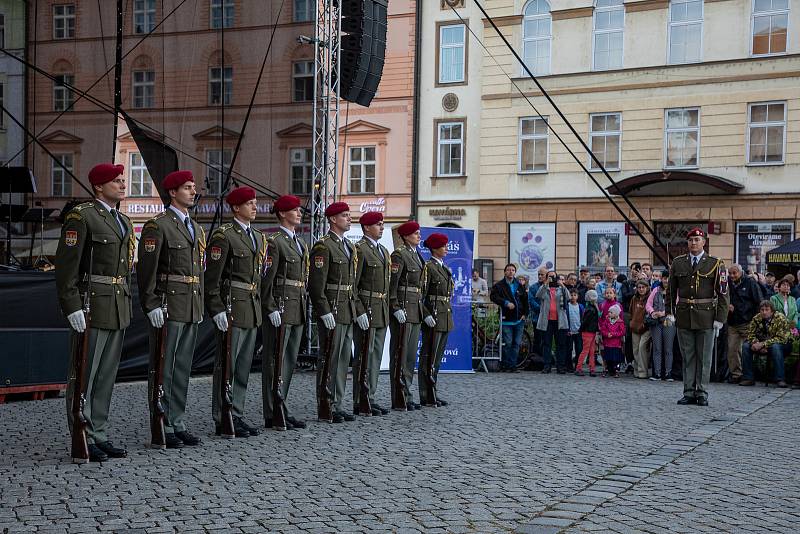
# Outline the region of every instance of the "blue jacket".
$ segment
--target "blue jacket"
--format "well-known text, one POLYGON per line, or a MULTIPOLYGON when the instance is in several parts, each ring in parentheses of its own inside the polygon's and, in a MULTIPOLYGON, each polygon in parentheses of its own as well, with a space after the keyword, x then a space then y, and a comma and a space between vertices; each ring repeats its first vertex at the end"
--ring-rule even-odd
POLYGON ((528 292, 528 301, 530 313, 530 318, 535 325, 538 318, 540 311, 540 303, 536 296, 540 287, 541 287, 543 283, 537 282, 530 285, 528 292))

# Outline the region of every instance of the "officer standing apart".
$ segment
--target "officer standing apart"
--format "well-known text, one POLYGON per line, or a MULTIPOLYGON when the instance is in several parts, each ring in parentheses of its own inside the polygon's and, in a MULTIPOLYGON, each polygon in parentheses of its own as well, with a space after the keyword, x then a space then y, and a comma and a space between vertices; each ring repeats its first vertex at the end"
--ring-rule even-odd
MULTIPOLYGON (((131 320, 131 302, 129 278, 135 244, 135 238, 130 220, 115 209, 116 204, 125 198, 126 188, 123 165, 99 164, 91 170, 88 176, 96 199, 76 206, 66 215, 56 254, 56 283, 60 306, 74 332, 83 333, 86 328, 86 320, 83 310, 83 297, 88 289, 91 276, 91 292, 89 296, 91 320, 85 383, 89 384, 85 393, 84 413, 90 462, 102 462, 110 457, 119 458, 128 455, 125 449, 116 447, 108 439, 106 429, 112 392, 117 373, 125 331, 131 320)), ((76 377, 70 376, 66 397, 69 430, 73 428, 71 407, 73 396, 82 394, 75 390, 76 377)), ((81 355, 73 353, 69 369, 74 369, 74 358, 81 355)))
POLYGON ((719 334, 727 317, 729 304, 727 272, 723 261, 704 252, 704 247, 706 240, 705 233, 698 227, 687 233, 689 254, 675 257, 670 270, 668 308, 671 312, 668 320, 675 321, 679 345, 683 359, 683 372, 684 394, 677 404, 682 405, 694 404, 707 407, 708 387, 715 339, 719 334))
POLYGON ((433 233, 425 240, 424 245, 431 251, 431 258, 425 265, 425 291, 423 302, 425 312, 424 323, 422 330, 422 346, 420 354, 420 369, 423 365, 430 366, 433 357, 433 377, 435 399, 427 399, 425 384, 419 379, 420 402, 424 406, 447 406, 448 402, 438 397, 438 374, 448 337, 454 326, 451 304, 451 299, 453 294, 454 284, 451 271, 444 264, 443 260, 446 256, 448 239, 446 235, 439 233, 433 233))
MULTIPOLYGON (((305 287, 308 276, 309 255, 306 247, 295 233, 302 220, 302 214, 299 197, 286 195, 275 200, 273 209, 281 229, 269 235, 265 275, 261 286, 263 311, 267 314, 269 320, 264 322, 262 387, 263 411, 266 428, 272 428, 273 401, 272 389, 278 329, 283 322, 285 326, 281 380, 281 396, 286 399, 297 360, 303 331, 305 325, 307 300, 305 287)), ((287 415, 287 429, 306 428, 306 423, 287 415)))
POLYGON ((421 302, 423 281, 422 276, 425 263, 417 248, 421 240, 420 227, 416 221, 408 221, 398 227, 398 233, 404 244, 391 253, 391 275, 389 293, 390 308, 392 312, 390 319, 390 345, 391 369, 396 365, 402 365, 403 387, 407 411, 420 409, 420 404, 414 403, 410 387, 413 382, 421 324, 424 316, 421 302), (400 333, 405 322, 404 355, 398 355, 397 350, 400 344, 400 333))
MULTIPOLYGON (((203 256, 205 249, 205 235, 203 229, 189 217, 188 211, 194 204, 197 191, 191 171, 177 170, 166 176, 162 185, 171 198, 166 210, 144 224, 138 251, 138 284, 142 308, 150 323, 149 336, 151 356, 161 349, 156 344, 157 329, 166 326, 163 368, 163 382, 164 396, 162 400, 167 449, 199 445, 202 441, 188 431, 184 419, 189 381, 198 328, 203 316, 203 256), (162 295, 166 295, 167 317, 162 310, 162 295)), ((155 358, 151 357, 151 368, 155 358)), ((153 388, 152 378, 149 389, 153 388)))
MULTIPOLYGON (((364 236, 356 245, 359 257, 355 284, 358 290, 358 297, 355 302, 357 311, 355 341, 356 366, 366 365, 368 377, 368 392, 362 392, 358 379, 354 379, 353 393, 354 401, 354 414, 361 394, 368 395, 372 415, 387 415, 389 410, 380 406, 375 402, 375 398, 389 316, 388 296, 390 273, 390 256, 388 250, 377 242, 383 235, 384 228, 383 215, 379 212, 366 212, 359 219, 364 236), (364 336, 372 336, 372 343, 365 354, 364 347, 364 336)), ((359 376, 358 372, 354 370, 354 376, 359 376)))
POLYGON ((326 347, 330 335, 330 353, 325 356, 330 358, 328 377, 324 373, 324 365, 317 365, 317 385, 326 384, 321 390, 328 394, 333 413, 332 422, 354 421, 354 416, 344 410, 343 405, 348 368, 352 354, 353 324, 355 313, 354 283, 358 256, 355 248, 344 236, 351 226, 350 206, 343 202, 335 202, 324 210, 330 226, 330 232, 315 244, 310 254, 312 259, 309 277, 309 292, 318 326, 320 347, 326 347))
MULTIPOLYGON (((248 382, 255 346, 258 328, 262 322, 261 298, 260 294, 262 268, 266 259, 267 245, 265 235, 250 226, 257 214, 256 191, 249 187, 238 187, 227 195, 226 200, 233 212, 234 218, 232 222, 222 225, 212 234, 208 246, 208 256, 205 277, 205 306, 216 327, 217 338, 224 338, 231 327, 230 369, 233 422, 236 437, 258 436, 259 430, 244 419, 244 409, 248 382), (227 306, 230 301, 232 325, 228 321, 227 306)), ((217 435, 221 435, 221 386, 224 356, 220 351, 227 344, 217 343, 218 348, 213 379, 212 416, 215 423, 217 435)))

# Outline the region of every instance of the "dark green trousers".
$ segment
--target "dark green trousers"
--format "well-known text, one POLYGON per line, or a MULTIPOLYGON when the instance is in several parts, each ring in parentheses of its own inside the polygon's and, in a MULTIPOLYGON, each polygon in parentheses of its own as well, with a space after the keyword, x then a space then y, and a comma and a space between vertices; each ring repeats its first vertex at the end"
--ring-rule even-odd
MULTIPOLYGON (((429 358, 433 358, 433 366, 434 394, 438 395, 438 373, 449 336, 449 332, 439 332, 426 326, 422 328, 422 347, 420 353, 420 367, 424 365, 429 365, 429 358)), ((424 405, 428 403, 425 385, 420 373, 419 385, 420 399, 420 403, 424 405)))
POLYGON ((368 333, 356 326, 354 329, 354 338, 355 352, 353 397, 354 401, 354 406, 357 406, 361 391, 361 386, 358 380, 360 366, 364 363, 367 367, 367 383, 368 389, 367 394, 371 404, 375 404, 377 387, 386 334, 388 329, 386 327, 369 329, 374 331, 372 342, 366 354, 364 354, 364 338, 368 333))
MULTIPOLYGON (((231 369, 228 371, 232 390, 232 413, 234 417, 243 417, 247 393, 247 388, 254 352, 257 334, 257 327, 246 329, 230 326, 231 330, 231 369)), ((221 424, 221 406, 222 402, 221 389, 223 370, 222 366, 223 355, 219 352, 227 332, 216 331, 218 349, 216 354, 213 378, 212 411, 213 420, 217 424, 221 424)))
MULTIPOLYGON (((348 370, 352 356, 353 336, 353 324, 337 324, 333 330, 328 330, 322 322, 318 322, 319 341, 321 349, 326 345, 328 336, 333 336, 331 350, 330 374, 328 387, 332 409, 336 412, 347 411, 343 408, 348 370)), ((317 368, 317 382, 318 388, 323 378, 323 366, 321 361, 317 368)))
MULTIPOLYGON (((184 419, 189 381, 199 323, 186 323, 167 320, 166 324, 167 328, 165 344, 165 353, 163 365, 163 387, 164 395, 162 402, 165 415, 164 419, 165 433, 171 433, 183 431, 187 429, 184 419)), ((156 329, 149 326, 149 339, 151 355, 155 353, 156 329)), ((152 397, 153 381, 153 373, 150 371, 148 383, 148 399, 152 397)))
POLYGON ((414 371, 416 365, 421 325, 422 324, 405 322, 404 353, 399 360, 396 356, 400 340, 400 333, 402 329, 402 325, 392 316, 390 323, 390 374, 394 373, 394 366, 399 362, 402 367, 402 372, 404 380, 404 397, 407 404, 413 402, 413 396, 410 388, 413 383, 414 371))
POLYGON ((708 395, 707 389, 710 379, 711 366, 714 344, 714 329, 702 330, 694 330, 677 328, 677 336, 682 357, 682 366, 684 390, 684 396, 691 398, 700 398, 707 399, 708 395))
MULTIPOLYGON (((265 419, 271 419, 273 412, 272 384, 274 375, 277 329, 266 319, 263 328, 263 337, 262 388, 263 414, 265 419)), ((286 325, 283 345, 282 378, 281 394, 286 402, 295 366, 297 361, 304 325, 286 325)))

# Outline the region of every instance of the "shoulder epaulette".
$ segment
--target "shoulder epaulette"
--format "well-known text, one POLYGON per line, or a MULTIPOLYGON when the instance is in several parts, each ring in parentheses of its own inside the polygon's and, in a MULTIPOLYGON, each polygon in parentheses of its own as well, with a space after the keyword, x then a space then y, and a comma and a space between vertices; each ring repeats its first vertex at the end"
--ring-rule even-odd
POLYGON ((93 206, 93 202, 85 202, 80 204, 73 207, 71 211, 80 211, 84 209, 86 209, 93 206))
POLYGON ((211 240, 218 238, 224 238, 225 233, 226 229, 221 226, 221 227, 215 229, 211 236, 211 240))
POLYGON ((684 258, 688 258, 688 254, 683 254, 676 257, 675 257, 673 261, 676 259, 684 258))
POLYGON ((143 229, 144 230, 152 228, 153 229, 157 229, 159 228, 157 223, 156 223, 154 219, 151 219, 144 224, 143 229))

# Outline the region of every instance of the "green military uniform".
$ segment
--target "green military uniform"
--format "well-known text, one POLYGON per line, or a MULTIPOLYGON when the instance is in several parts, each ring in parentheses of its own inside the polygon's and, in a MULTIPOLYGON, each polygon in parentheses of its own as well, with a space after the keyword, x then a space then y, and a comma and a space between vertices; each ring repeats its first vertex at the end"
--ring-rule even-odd
MULTIPOLYGON (((425 316, 431 316, 437 321, 433 328, 423 324, 422 344, 420 355, 420 369, 423 365, 430 366, 433 357, 433 370, 434 392, 438 390, 437 382, 439 370, 449 334, 454 328, 453 316, 451 301, 454 289, 454 283, 452 274, 448 268, 432 257, 426 264, 424 276, 425 282, 425 290, 423 302, 425 316)), ((430 405, 434 399, 427 399, 426 389, 422 379, 419 379, 420 403, 424 405, 430 405)))
POLYGON ((268 246, 265 275, 261 287, 261 300, 264 314, 263 329, 263 354, 262 387, 263 412, 265 420, 271 420, 273 411, 272 384, 276 349, 275 345, 278 331, 266 317, 271 313, 280 310, 282 322, 285 326, 283 350, 281 395, 286 399, 297 360, 303 331, 306 322, 307 300, 305 288, 308 277, 308 269, 309 255, 306 247, 298 237, 289 235, 288 231, 281 230, 272 234, 267 238, 268 246))
MULTIPOLYGON (((364 350, 365 337, 370 333, 356 326, 354 332, 356 367, 366 364, 367 368, 369 390, 367 394, 371 405, 375 407, 375 398, 389 316, 388 293, 390 278, 390 254, 386 248, 364 236, 357 244, 359 259, 357 265, 355 285, 357 289, 356 310, 357 317, 366 313, 370 318, 370 330, 373 330, 373 341, 365 355, 364 350)), ((360 394, 360 385, 355 378, 353 390, 354 406, 357 406, 360 394)), ((354 376, 358 376, 358 371, 354 371, 354 376)))
MULTIPOLYGON (((231 378, 232 396, 232 413, 234 417, 243 418, 247 387, 255 346, 258 328, 262 323, 261 288, 261 274, 266 259, 267 245, 266 237, 259 231, 249 226, 250 234, 237 220, 223 225, 213 232, 209 241, 204 284, 205 290, 205 307, 211 318, 226 311, 229 303, 231 307, 228 326, 231 337, 231 368, 227 371, 231 378)), ((212 418, 217 425, 221 424, 221 388, 223 355, 217 350, 213 377, 212 418)), ((224 338, 229 334, 215 329, 218 340, 218 349, 224 345, 224 338)))
MULTIPOLYGON (((82 309, 83 297, 88 289, 91 273, 91 291, 89 297, 91 321, 90 325, 84 415, 87 422, 87 440, 90 444, 108 441, 106 429, 113 386, 116 378, 125 331, 131 319, 131 298, 129 280, 135 245, 135 236, 130 220, 119 212, 119 218, 125 233, 110 212, 109 207, 96 200, 75 206, 66 216, 56 254, 56 283, 60 306, 65 316, 82 309)), ((75 390, 76 376, 70 375, 68 383, 66 401, 69 429, 73 424, 71 405, 75 390)), ((75 369, 74 355, 69 370, 75 369)))
POLYGON ((689 255, 682 255, 675 258, 671 266, 668 287, 670 295, 667 306, 676 319, 677 337, 683 360, 684 397, 691 399, 706 399, 714 344, 714 321, 723 323, 727 320, 729 302, 727 272, 724 262, 717 258, 704 253, 694 268, 689 255))
MULTIPOLYGON (((400 335, 403 327, 393 315, 390 318, 390 373, 393 377, 395 365, 401 365, 404 380, 403 385, 404 395, 406 404, 413 403, 413 397, 410 390, 413 379, 417 355, 419 337, 424 314, 422 303, 423 274, 425 262, 416 249, 405 244, 399 248, 394 250, 391 255, 391 274, 389 292, 390 309, 392 314, 398 310, 404 310, 406 317, 405 329, 403 342, 404 346, 404 354, 398 356, 397 351, 400 344, 400 335)), ((393 389, 396 384, 392 383, 393 389)))
MULTIPOLYGON (((206 242, 204 230, 195 221, 190 221, 194 238, 185 221, 189 218, 169 208, 160 214, 146 222, 142 230, 138 252, 137 278, 142 308, 145 314, 162 306, 162 297, 166 298, 167 307, 165 349, 163 368, 163 383, 164 395, 162 402, 165 414, 165 433, 186 432, 184 418, 189 381, 198 327, 203 317, 203 267, 206 242)), ((153 359, 159 348, 155 344, 157 331, 151 324, 149 328, 150 350, 151 355, 149 389, 153 387, 153 359)))
POLYGON ((317 385, 327 381, 325 390, 329 392, 330 402, 335 412, 343 412, 342 403, 344 398, 347 374, 352 354, 353 322, 355 311, 354 285, 358 258, 357 249, 345 238, 341 238, 332 231, 315 244, 311 252, 311 264, 309 278, 309 292, 318 324, 319 341, 321 350, 327 345, 329 336, 333 336, 331 341, 330 364, 330 376, 324 376, 323 372, 325 355, 321 356, 317 370, 317 385), (332 331, 325 327, 320 318, 328 313, 332 313, 336 322, 336 327, 332 331))

